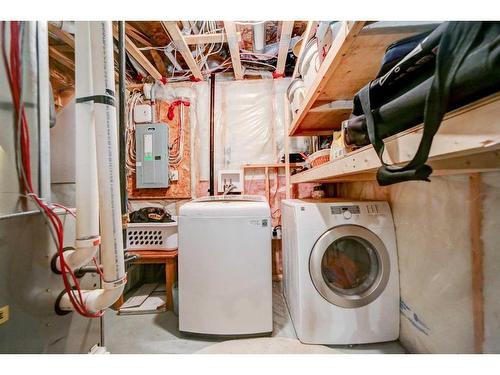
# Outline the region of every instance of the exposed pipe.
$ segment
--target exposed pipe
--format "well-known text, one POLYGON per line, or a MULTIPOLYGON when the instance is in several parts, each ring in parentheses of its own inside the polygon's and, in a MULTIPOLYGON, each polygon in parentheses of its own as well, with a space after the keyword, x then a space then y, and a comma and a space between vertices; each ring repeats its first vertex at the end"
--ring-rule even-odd
POLYGON ((214 182, 214 162, 215 164, 214 155, 214 133, 215 127, 214 123, 215 119, 214 115, 215 109, 215 75, 213 72, 210 77, 210 157, 209 161, 210 167, 210 183, 209 192, 210 196, 215 195, 214 182))
POLYGON ((263 53, 265 49, 265 44, 266 40, 265 36, 266 34, 265 23, 264 21, 262 22, 258 22, 254 24, 253 25, 253 49, 255 53, 263 53))
MULTIPOLYGON (((86 265, 96 254, 100 243, 99 228, 99 201, 97 179, 97 168, 95 134, 94 105, 92 101, 79 101, 79 98, 85 98, 93 95, 92 75, 91 66, 91 48, 90 31, 88 22, 77 22, 76 28, 75 49, 76 75, 75 94, 77 98, 75 108, 76 123, 75 130, 75 159, 76 171, 75 175, 76 191, 76 231, 75 250, 69 250, 64 253, 65 260, 69 267, 74 270, 86 265)), ((56 264, 57 270, 61 271, 60 263, 57 259, 56 264)))
MULTIPOLYGON (((126 94, 126 62, 125 39, 125 21, 118 21, 119 36, 118 40, 119 60, 119 154, 120 166, 125 166, 126 154, 126 116, 125 118, 126 106, 125 100, 126 94)), ((126 169, 123 167, 119 169, 120 175, 121 212, 123 216, 127 211, 126 173, 126 169)), ((123 243, 126 243, 126 229, 123 228, 122 233, 123 243)))
MULTIPOLYGON (((86 202, 90 209, 77 210, 77 228, 80 217, 93 226, 100 221, 102 237, 101 252, 101 261, 103 268, 103 289, 81 291, 88 312, 97 312, 110 306, 122 295, 126 279, 124 260, 120 204, 119 167, 116 112, 114 105, 114 69, 112 24, 109 20, 104 22, 77 22, 77 37, 76 60, 77 80, 76 84, 77 96, 76 102, 85 116, 86 123, 77 117, 77 128, 93 126, 92 109, 95 120, 95 144, 89 143, 89 147, 84 153, 85 158, 90 159, 97 157, 97 175, 99 198, 99 220, 87 220, 85 213, 89 212, 94 213, 96 200, 86 202), (82 89, 90 89, 89 95, 82 97, 82 89)), ((66 292, 59 301, 59 308, 64 311, 72 311, 73 307, 66 292)), ((92 184, 96 174, 89 174, 84 184, 92 184)), ((81 142, 79 138, 77 145, 81 142)))

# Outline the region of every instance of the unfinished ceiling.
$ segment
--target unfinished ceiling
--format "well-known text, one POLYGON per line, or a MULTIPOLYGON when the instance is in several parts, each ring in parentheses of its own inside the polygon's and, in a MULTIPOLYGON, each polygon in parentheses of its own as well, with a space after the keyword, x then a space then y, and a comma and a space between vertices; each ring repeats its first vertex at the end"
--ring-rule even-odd
MULTIPOLYGON (((127 80, 129 84, 153 80, 160 80, 164 82, 193 81, 203 80, 212 73, 223 73, 236 79, 248 79, 252 78, 290 76, 293 72, 296 57, 290 51, 306 28, 308 22, 302 21, 127 21, 126 26, 127 80)), ((57 106, 62 106, 66 98, 72 96, 75 82, 74 35, 62 29, 62 22, 49 22, 50 78, 57 106)), ((115 24, 115 39, 117 36, 117 24, 115 24)), ((116 59, 115 67, 119 67, 116 59)))

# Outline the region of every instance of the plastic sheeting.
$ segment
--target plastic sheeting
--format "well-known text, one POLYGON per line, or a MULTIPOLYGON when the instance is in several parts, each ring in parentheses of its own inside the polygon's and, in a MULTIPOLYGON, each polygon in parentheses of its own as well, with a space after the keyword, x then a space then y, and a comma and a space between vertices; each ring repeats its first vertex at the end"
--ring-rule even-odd
MULTIPOLYGON (((291 79, 268 79, 237 81, 216 80, 215 116, 215 173, 221 169, 239 169, 245 164, 255 164, 276 163, 284 153, 284 98, 291 79)), ((191 101, 190 111, 191 127, 191 149, 195 155, 192 159, 192 191, 193 197, 197 196, 206 191, 205 181, 209 180, 209 121, 210 93, 208 81, 197 83, 175 83, 164 85, 157 82, 154 87, 154 94, 157 99, 171 100, 175 98, 184 98, 191 101)))
POLYGON ((236 81, 223 81, 217 82, 216 91, 216 103, 215 154, 216 171, 220 169, 237 169, 246 164, 257 164, 276 163, 284 152, 284 98, 291 79, 287 78, 275 80, 266 79, 260 80, 236 81))
MULTIPOLYGON (((399 263, 401 298, 401 326, 400 341, 412 353, 473 353, 474 341, 471 275, 471 257, 469 207, 469 182, 467 174, 459 176, 433 177, 430 182, 410 182, 382 188, 375 183, 348 183, 341 186, 341 196, 353 199, 382 199, 390 201, 396 229, 399 263)), ((500 353, 500 301, 497 296, 500 285, 500 234, 498 230, 500 226, 500 173, 482 174, 483 216, 482 234, 484 253, 484 295, 485 331, 484 352, 500 353)))

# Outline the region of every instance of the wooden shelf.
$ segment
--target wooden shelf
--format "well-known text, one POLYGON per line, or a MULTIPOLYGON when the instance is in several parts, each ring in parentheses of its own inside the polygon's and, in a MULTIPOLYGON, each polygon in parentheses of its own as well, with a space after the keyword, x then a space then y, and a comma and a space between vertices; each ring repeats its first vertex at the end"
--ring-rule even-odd
MULTIPOLYGON (((485 172, 500 169, 500 93, 493 95, 451 112, 446 115, 437 134, 434 138, 428 162, 434 169, 433 176, 466 173, 485 172)), ((321 182, 366 181, 375 179, 377 169, 380 167, 380 162, 371 144, 339 158, 309 170, 291 176, 291 183, 321 182)), ((384 156, 386 162, 392 164, 403 164, 411 160, 419 145, 423 127, 420 125, 385 140, 386 150, 384 156)))
MULTIPOLYGON (((243 169, 253 169, 272 168, 285 168, 287 164, 283 163, 275 163, 273 164, 247 164, 242 166, 243 169)), ((296 167, 301 165, 304 163, 289 163, 290 167, 296 167)))
POLYGON ((326 103, 338 101, 352 100, 355 94, 371 80, 375 78, 380 66, 381 61, 387 47, 393 42, 411 35, 427 30, 431 27, 432 23, 412 22, 405 23, 389 22, 379 22, 368 25, 363 21, 343 21, 335 40, 320 68, 315 80, 305 99, 303 104, 290 126, 289 136, 296 136, 330 134, 334 130, 339 129, 342 121, 348 118, 352 108, 322 110, 315 108, 326 103))

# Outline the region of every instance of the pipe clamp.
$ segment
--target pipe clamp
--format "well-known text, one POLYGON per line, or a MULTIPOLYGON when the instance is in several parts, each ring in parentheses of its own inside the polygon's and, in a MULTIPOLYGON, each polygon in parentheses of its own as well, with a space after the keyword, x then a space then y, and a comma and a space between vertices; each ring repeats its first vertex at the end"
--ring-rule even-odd
POLYGON ((127 283, 127 275, 125 272, 125 275, 120 279, 114 281, 108 282, 104 280, 102 280, 102 287, 105 289, 115 289, 127 283))
POLYGON ((99 246, 101 242, 101 238, 100 236, 96 236, 89 239, 76 239, 75 241, 75 245, 77 249, 84 248, 99 246))

